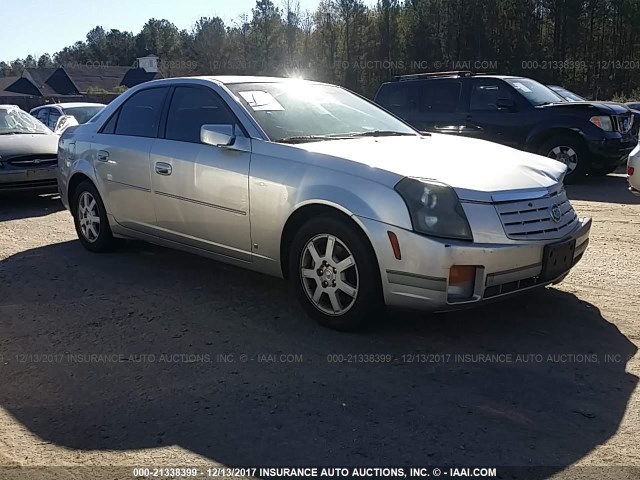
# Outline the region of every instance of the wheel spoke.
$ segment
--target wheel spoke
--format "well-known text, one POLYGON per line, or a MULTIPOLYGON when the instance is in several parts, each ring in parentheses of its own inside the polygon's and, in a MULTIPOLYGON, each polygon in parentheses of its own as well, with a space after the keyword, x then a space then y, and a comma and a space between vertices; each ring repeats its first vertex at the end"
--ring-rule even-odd
POLYGON ((313 294, 313 300, 317 305, 323 292, 323 289, 319 286, 321 285, 317 285, 317 287, 313 294))
POLYGON ((338 280, 337 283, 337 288, 341 291, 345 293, 347 295, 353 298, 357 295, 357 289, 351 286, 342 280, 338 280))
POLYGON ((353 256, 350 255, 344 259, 339 262, 336 266, 338 273, 341 273, 355 264, 353 257, 353 256))
POLYGON ((88 208, 89 212, 93 212, 96 205, 95 199, 92 198, 90 204, 89 202, 88 208))
POLYGON ((333 252, 336 240, 334 236, 328 236, 327 241, 326 247, 325 254, 324 256, 326 260, 332 260, 333 258, 333 252))
POLYGON ((313 279, 317 281, 318 278, 316 270, 312 269, 302 269, 301 273, 304 278, 308 278, 313 279))
POLYGON ((307 249, 309 252, 312 258, 314 263, 314 267, 318 267, 319 266, 321 262, 320 257, 312 241, 308 245, 307 249))
POLYGON ((98 236, 98 234, 96 230, 94 225, 90 223, 89 225, 88 223, 88 228, 92 235, 93 235, 93 239, 97 238, 98 236))
POLYGON ((333 311, 336 313, 341 312, 342 308, 337 297, 337 292, 334 290, 328 290, 327 293, 329 297, 333 311))
POLYGON ((100 222, 100 218, 99 216, 91 215, 90 217, 89 215, 89 220, 94 224, 99 224, 100 222))

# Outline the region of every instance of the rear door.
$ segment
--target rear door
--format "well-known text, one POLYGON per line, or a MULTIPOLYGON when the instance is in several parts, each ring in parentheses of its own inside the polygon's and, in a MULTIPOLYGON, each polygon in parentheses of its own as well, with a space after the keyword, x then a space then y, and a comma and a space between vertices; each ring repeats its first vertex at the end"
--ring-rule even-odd
POLYGON ((157 136, 162 110, 169 87, 156 87, 138 91, 125 102, 95 137, 92 145, 96 159, 94 163, 107 209, 121 225, 144 233, 155 234, 156 220, 151 188, 150 159, 151 147, 157 136))
POLYGON ((461 82, 457 79, 449 79, 437 80, 416 81, 417 107, 415 111, 415 118, 412 122, 418 129, 440 133, 458 134, 464 125, 464 113, 460 111, 461 82))

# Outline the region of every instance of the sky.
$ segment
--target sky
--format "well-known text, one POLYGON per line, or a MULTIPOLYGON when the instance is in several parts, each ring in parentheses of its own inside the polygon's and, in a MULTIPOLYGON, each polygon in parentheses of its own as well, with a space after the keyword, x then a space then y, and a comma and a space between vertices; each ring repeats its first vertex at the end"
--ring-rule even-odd
MULTIPOLYGON (((190 29, 200 17, 219 16, 228 24, 242 13, 251 14, 251 10, 255 5, 255 0, 93 0, 53 2, 49 0, 1 0, 2 24, 0 31, 0 60, 9 61, 31 55, 37 58, 44 53, 53 54, 65 47, 85 38, 87 32, 99 24, 106 30, 114 29, 139 32, 149 18, 161 19, 165 18, 177 25, 178 29, 190 29)), ((299 0, 301 10, 315 10, 320 0, 299 0)), ((276 6, 282 7, 283 0, 273 0, 276 6)), ((370 0, 366 4, 374 3, 370 0)))

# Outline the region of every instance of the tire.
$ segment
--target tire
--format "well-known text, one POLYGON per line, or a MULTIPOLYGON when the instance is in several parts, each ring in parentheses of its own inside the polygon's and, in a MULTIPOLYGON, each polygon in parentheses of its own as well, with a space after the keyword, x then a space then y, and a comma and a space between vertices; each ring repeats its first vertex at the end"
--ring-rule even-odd
POLYGON ((82 181, 76 188, 73 193, 72 210, 76 232, 81 243, 87 250, 98 253, 102 253, 112 251, 117 245, 117 241, 113 236, 109 225, 104 204, 95 186, 90 181, 82 181))
POLYGON ((553 158, 567 165, 567 173, 565 177, 564 183, 568 184, 580 182, 591 169, 591 164, 586 147, 581 140, 569 135, 558 135, 551 138, 542 144, 539 150, 539 154, 549 158, 553 158))
POLYGON ((368 240, 362 232, 345 221, 329 216, 324 216, 305 222, 295 236, 290 250, 289 265, 289 278, 293 281, 297 296, 305 312, 323 326, 342 331, 356 330, 370 321, 383 305, 380 278, 376 257, 368 240), (327 256, 326 247, 333 241, 332 256, 327 256))

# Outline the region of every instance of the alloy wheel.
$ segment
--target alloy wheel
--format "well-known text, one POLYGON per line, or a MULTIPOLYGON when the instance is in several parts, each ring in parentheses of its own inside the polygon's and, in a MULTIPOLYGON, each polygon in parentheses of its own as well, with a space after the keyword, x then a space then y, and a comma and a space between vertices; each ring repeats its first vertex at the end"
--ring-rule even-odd
POLYGON ((78 202, 78 219, 82 235, 88 242, 93 243, 98 239, 100 232, 100 218, 97 201, 90 192, 84 191, 80 196, 78 202))
POLYGON ((578 162, 578 156, 574 149, 568 146, 556 146, 549 152, 547 156, 560 162, 564 163, 567 167, 568 173, 572 172, 577 168, 578 162))
POLYGON ((359 281, 358 271, 354 256, 344 243, 334 235, 320 234, 308 241, 302 252, 300 264, 300 276, 305 293, 313 305, 324 314, 335 316, 343 315, 351 309, 355 303, 358 295, 359 281))

